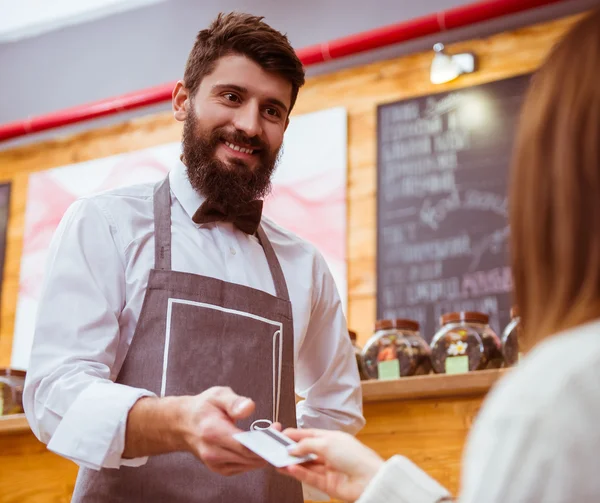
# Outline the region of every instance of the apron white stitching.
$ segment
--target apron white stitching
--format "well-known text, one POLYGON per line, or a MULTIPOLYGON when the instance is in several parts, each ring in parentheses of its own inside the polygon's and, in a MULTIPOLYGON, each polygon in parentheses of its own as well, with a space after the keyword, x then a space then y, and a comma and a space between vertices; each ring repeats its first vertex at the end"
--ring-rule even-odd
POLYGON ((206 308, 237 315, 253 319, 278 327, 273 336, 273 391, 272 395, 273 401, 272 420, 264 419, 260 419, 253 422, 250 430, 263 429, 259 424, 267 424, 266 428, 278 421, 280 405, 283 351, 283 323, 245 312, 211 304, 182 299, 170 298, 168 300, 166 326, 164 355, 163 356, 163 367, 160 397, 165 396, 167 370, 168 364, 171 327, 172 307, 174 303, 183 304, 206 308))

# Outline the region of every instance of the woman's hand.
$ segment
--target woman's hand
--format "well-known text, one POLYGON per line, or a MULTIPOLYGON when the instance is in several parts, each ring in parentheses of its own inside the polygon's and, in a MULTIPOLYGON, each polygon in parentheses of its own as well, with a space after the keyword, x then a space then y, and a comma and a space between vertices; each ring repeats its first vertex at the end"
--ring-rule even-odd
POLYGON ((298 445, 289 449, 290 455, 301 456, 314 453, 318 457, 315 462, 281 468, 280 472, 293 477, 326 493, 334 498, 349 501, 354 501, 358 499, 368 484, 383 464, 383 460, 373 451, 365 446, 349 434, 334 431, 289 429, 283 432, 293 440, 297 441, 298 445))

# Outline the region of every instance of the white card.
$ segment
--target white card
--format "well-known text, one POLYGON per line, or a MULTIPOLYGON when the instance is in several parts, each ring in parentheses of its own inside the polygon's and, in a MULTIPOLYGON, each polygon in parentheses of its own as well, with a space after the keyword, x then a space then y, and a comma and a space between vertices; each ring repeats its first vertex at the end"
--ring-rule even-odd
POLYGON ((264 459, 272 465, 278 468, 302 463, 315 460, 316 456, 312 454, 302 457, 291 456, 287 451, 287 447, 297 444, 293 440, 274 429, 257 430, 235 434, 233 437, 250 450, 264 459))

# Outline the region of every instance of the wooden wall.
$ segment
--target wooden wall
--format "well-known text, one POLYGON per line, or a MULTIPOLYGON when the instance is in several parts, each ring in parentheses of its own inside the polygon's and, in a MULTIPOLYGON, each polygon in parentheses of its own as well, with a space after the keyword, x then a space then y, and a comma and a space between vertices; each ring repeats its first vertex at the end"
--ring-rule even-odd
MULTIPOLYGON (((348 245, 349 325, 358 331, 361 343, 370 335, 375 320, 376 172, 376 106, 381 103, 492 81, 532 71, 537 67, 553 45, 578 17, 571 17, 553 22, 449 47, 449 51, 469 50, 477 53, 480 63, 480 71, 446 85, 436 86, 429 83, 428 74, 432 53, 423 53, 310 79, 301 94, 294 113, 299 114, 342 105, 349 112, 348 245)), ((180 138, 180 126, 166 113, 64 139, 0 152, 0 181, 12 181, 11 213, 0 316, 0 366, 9 366, 17 298, 28 175, 32 172, 175 141, 180 138)), ((465 439, 482 397, 368 403, 365 410, 369 421, 360 438, 386 457, 398 452, 407 455, 453 491, 457 491, 461 452, 465 439)), ((75 465, 50 453, 25 430, 0 440, 0 503, 68 501, 74 483, 75 465)))
MULTIPOLYGON (((294 113, 300 114, 337 106, 344 106, 349 113, 348 245, 349 326, 358 332, 360 341, 364 342, 370 335, 375 321, 376 183, 376 108, 379 104, 460 87, 475 85, 532 71, 539 65, 552 46, 579 16, 568 18, 478 40, 461 43, 448 47, 450 52, 465 50, 474 51, 479 57, 480 71, 447 84, 435 86, 428 81, 432 53, 422 53, 312 78, 301 91, 294 113)), ((0 152, 0 181, 12 181, 11 213, 2 297, 0 327, 0 366, 8 366, 10 359, 17 298, 28 176, 31 172, 144 148, 180 139, 180 125, 167 113, 146 118, 64 139, 0 152)))

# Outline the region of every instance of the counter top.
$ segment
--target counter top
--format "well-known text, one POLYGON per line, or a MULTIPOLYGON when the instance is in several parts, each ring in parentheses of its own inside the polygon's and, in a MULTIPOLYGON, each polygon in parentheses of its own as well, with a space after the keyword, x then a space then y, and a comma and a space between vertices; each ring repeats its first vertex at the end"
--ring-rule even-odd
MULTIPOLYGON (((403 378, 395 380, 383 381, 362 381, 363 399, 364 403, 400 400, 410 400, 428 398, 438 398, 456 396, 484 395, 491 387, 507 370, 494 370, 480 371, 454 375, 436 374, 403 378)), ((0 435, 24 432, 30 429, 24 414, 17 414, 0 417, 0 435)))
POLYGON ((0 435, 7 434, 23 432, 29 430, 29 425, 26 419, 24 414, 13 414, 15 415, 0 416, 0 435))
POLYGON ((485 370, 453 375, 439 374, 430 374, 421 376, 407 377, 394 380, 384 381, 362 381, 363 403, 385 401, 418 399, 429 398, 438 398, 456 396, 484 395, 500 377, 510 370, 508 369, 499 369, 495 370, 485 370))

